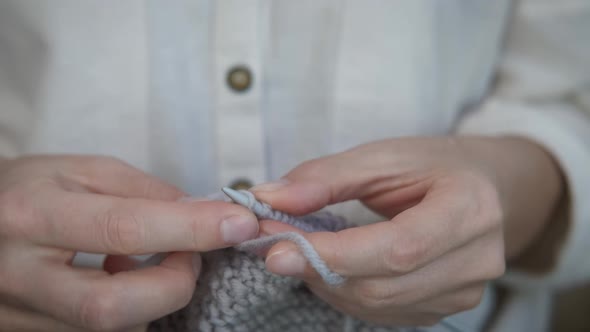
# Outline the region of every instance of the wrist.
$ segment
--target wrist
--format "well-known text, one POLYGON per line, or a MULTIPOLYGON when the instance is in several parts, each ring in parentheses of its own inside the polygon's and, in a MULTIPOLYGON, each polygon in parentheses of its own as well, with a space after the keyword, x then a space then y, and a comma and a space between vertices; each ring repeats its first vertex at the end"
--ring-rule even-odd
MULTIPOLYGON (((539 242, 545 250, 544 254, 555 256, 555 252, 545 252, 554 249, 563 238, 553 238, 549 240, 546 236, 546 229, 553 229, 556 212, 563 201, 566 184, 560 168, 552 156, 540 145, 525 138, 517 137, 464 137, 464 145, 476 164, 490 174, 497 188, 503 208, 506 258, 521 265, 526 265, 526 259, 522 260, 524 254, 531 248, 539 249, 539 242)), ((547 259, 547 264, 544 268, 551 268, 551 262, 547 259)))

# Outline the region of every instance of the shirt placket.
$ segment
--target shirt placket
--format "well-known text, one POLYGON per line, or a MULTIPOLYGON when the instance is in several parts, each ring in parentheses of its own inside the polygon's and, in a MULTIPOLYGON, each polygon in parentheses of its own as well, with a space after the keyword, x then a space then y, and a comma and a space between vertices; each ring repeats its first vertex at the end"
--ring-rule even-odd
POLYGON ((261 24, 263 13, 260 0, 229 0, 215 2, 214 45, 213 67, 215 99, 214 103, 216 119, 215 125, 218 159, 218 180, 220 185, 244 188, 256 183, 264 181, 265 169, 263 121, 261 111, 261 24))

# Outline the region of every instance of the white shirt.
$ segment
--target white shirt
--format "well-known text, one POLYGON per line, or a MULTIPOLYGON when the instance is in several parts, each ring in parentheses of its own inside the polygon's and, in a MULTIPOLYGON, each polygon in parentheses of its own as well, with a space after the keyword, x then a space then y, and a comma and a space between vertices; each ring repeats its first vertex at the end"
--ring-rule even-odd
MULTIPOLYGON (((383 0, 314 1, 260 0, 134 0, 114 2, 67 0, 39 1, 7 0, 0 2, 0 155, 12 156, 28 153, 75 153, 115 155, 196 195, 213 192, 237 179, 245 178, 255 183, 275 179, 304 160, 340 151, 362 143, 388 137, 466 133, 485 135, 511 134, 524 136, 540 143, 557 158, 567 178, 572 200, 572 226, 558 266, 552 273, 539 277, 512 273, 506 279, 517 291, 495 326, 499 330, 519 330, 517 323, 535 331, 543 328, 551 289, 587 279, 590 275, 590 262, 586 254, 590 232, 590 205, 581 203, 590 199, 590 121, 584 111, 590 110, 590 3, 586 1, 525 0, 516 5, 508 0, 487 1, 383 0), (236 93, 225 83, 228 71, 237 64, 248 67, 254 79, 248 91, 236 93)), ((348 217, 357 220, 369 215, 355 204, 344 211, 348 217)))

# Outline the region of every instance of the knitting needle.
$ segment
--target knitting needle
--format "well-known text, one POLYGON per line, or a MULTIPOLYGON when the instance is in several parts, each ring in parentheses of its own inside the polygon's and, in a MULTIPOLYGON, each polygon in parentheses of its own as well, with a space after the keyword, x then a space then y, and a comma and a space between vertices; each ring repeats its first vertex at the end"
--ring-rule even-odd
MULTIPOLYGON (((249 209, 260 219, 265 219, 276 220, 296 226, 300 225, 302 222, 295 217, 280 211, 274 210, 270 206, 259 201, 254 197, 252 193, 245 193, 226 187, 222 188, 222 190, 232 201, 249 209)), ((301 225, 302 229, 309 231, 305 225, 301 225)))
POLYGON ((222 190, 232 201, 240 205, 247 207, 249 207, 249 200, 248 196, 236 190, 227 187, 223 187, 222 190))
POLYGON ((284 212, 272 209, 269 205, 256 200, 252 193, 247 194, 230 188, 225 187, 221 189, 232 201, 249 209, 261 220, 265 219, 270 220, 274 220, 289 224, 307 232, 319 231, 313 225, 318 223, 316 221, 317 218, 313 216, 305 217, 295 217, 284 212))

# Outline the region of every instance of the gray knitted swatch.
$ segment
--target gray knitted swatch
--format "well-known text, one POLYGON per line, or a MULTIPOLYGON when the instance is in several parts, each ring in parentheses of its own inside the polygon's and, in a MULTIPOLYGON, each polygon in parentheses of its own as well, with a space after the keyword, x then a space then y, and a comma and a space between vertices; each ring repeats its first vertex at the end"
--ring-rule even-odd
MULTIPOLYGON (((240 246, 201 254, 203 263, 202 270, 192 299, 188 306, 174 313, 151 323, 148 332, 155 332, 239 331, 248 332, 253 331, 270 332, 307 331, 311 332, 350 331, 424 331, 419 328, 403 328, 379 327, 353 318, 337 311, 310 292, 301 281, 294 278, 278 276, 267 271, 263 259, 250 252, 255 249, 268 246, 282 240, 294 241, 312 265, 321 274, 325 281, 339 283, 343 281, 342 277, 330 271, 310 244, 298 233, 284 233, 278 235, 244 242, 240 246), (312 262, 319 257, 316 266, 312 262)), ((300 218, 297 221, 313 228, 307 231, 328 230, 334 231, 346 227, 344 220, 324 212, 300 218)), ((273 219, 281 221, 287 215, 274 211, 267 211, 262 213, 275 213, 273 219)), ((438 326, 437 331, 458 331, 451 326, 438 326)), ((260 203, 254 200, 249 208, 255 210, 254 205, 260 203)), ((256 212, 259 219, 269 219, 262 215, 256 212)))

